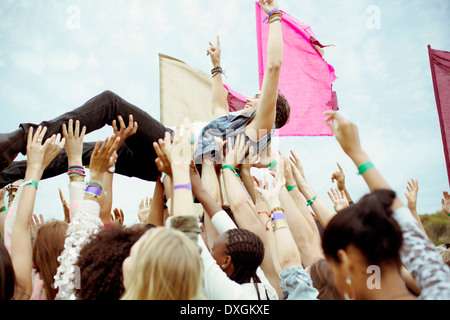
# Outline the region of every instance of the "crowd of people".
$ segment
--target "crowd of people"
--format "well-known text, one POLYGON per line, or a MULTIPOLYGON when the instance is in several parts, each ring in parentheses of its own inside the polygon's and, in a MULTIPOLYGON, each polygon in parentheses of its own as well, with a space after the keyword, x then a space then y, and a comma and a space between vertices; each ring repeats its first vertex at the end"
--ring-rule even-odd
MULTIPOLYGON (((55 119, 39 124, 22 124, 16 132, 0 136, 0 219, 0 300, 372 300, 450 299, 450 254, 448 248, 436 247, 427 236, 416 209, 418 182, 412 179, 406 186, 407 207, 403 204, 372 162, 360 142, 357 126, 336 111, 325 111, 326 121, 343 151, 353 161, 371 192, 354 203, 345 184, 345 174, 341 167, 330 178, 338 184, 327 193, 335 206, 330 208, 310 183, 298 156, 293 151, 289 156, 271 148, 272 130, 283 127, 289 119, 290 105, 277 88, 283 56, 281 14, 277 2, 260 0, 270 26, 267 65, 261 92, 248 100, 243 112, 230 113, 223 88, 219 38, 208 49, 212 64, 212 113, 215 119, 195 137, 191 120, 180 118, 175 128, 167 128, 143 111, 108 90, 84 105, 55 119), (113 177, 118 174, 139 178, 155 183, 154 194, 140 202, 138 215, 140 223, 130 226, 124 225, 124 212, 113 209, 113 177), (68 201, 61 195, 64 211, 64 220, 45 221, 33 212, 39 181, 67 172, 70 195, 68 201), (113 134, 102 142, 88 143, 84 141, 86 134, 106 125, 112 125, 113 134), (252 173, 269 168, 273 178, 271 185, 256 178, 252 173), (27 161, 13 162, 18 153, 27 154, 27 161)), ((445 192, 441 208, 450 215, 450 196, 445 192)))

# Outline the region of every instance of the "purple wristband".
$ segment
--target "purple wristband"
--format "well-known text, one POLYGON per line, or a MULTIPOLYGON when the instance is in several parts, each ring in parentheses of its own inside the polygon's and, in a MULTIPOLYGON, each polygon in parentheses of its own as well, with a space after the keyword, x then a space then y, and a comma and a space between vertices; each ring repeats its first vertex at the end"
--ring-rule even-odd
POLYGON ((102 190, 99 188, 91 186, 88 186, 85 190, 85 192, 93 194, 99 197, 101 196, 102 190))
POLYGON ((264 23, 269 19, 271 15, 277 12, 281 12, 280 11, 279 9, 275 9, 273 10, 267 14, 267 17, 263 20, 263 24, 264 23))
POLYGON ((279 220, 284 220, 286 219, 286 215, 283 213, 279 212, 275 212, 272 216, 271 219, 272 221, 279 220))
POLYGON ((187 183, 189 184, 181 185, 176 185, 174 186, 174 190, 182 189, 186 189, 192 191, 192 187, 191 183, 187 183))

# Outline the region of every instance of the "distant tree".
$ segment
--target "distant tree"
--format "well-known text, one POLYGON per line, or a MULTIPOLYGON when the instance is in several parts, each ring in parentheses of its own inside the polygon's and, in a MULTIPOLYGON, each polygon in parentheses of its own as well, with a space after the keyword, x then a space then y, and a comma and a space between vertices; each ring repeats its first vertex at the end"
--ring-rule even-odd
POLYGON ((450 221, 447 215, 444 211, 440 211, 433 214, 425 214, 420 216, 421 220, 428 235, 431 241, 436 245, 438 245, 446 243, 450 243, 450 221))

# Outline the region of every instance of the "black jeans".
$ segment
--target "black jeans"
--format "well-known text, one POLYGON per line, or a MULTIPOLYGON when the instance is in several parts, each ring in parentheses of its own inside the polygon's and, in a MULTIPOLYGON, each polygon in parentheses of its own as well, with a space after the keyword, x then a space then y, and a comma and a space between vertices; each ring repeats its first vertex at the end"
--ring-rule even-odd
MULTIPOLYGON (((111 91, 106 91, 89 100, 82 106, 59 117, 49 121, 45 121, 38 125, 29 123, 19 125, 26 133, 30 127, 36 128, 40 125, 47 127, 46 139, 57 133, 62 133, 62 125, 71 119, 80 121, 81 126, 86 126, 86 134, 99 129, 107 125, 112 125, 113 120, 117 120, 118 116, 122 116, 127 126, 130 113, 138 123, 138 132, 127 139, 120 150, 116 166, 116 173, 130 177, 135 177, 149 181, 155 181, 160 174, 155 163, 156 155, 153 147, 153 143, 164 137, 166 131, 172 133, 171 129, 167 128, 144 111, 121 98, 111 91)), ((26 167, 26 161, 18 161, 0 173, 0 187, 24 178, 26 167)), ((54 177, 67 171, 67 156, 64 149, 48 167, 44 172, 43 179, 54 177)), ((83 150, 83 164, 88 165, 95 143, 85 143, 83 150)), ((23 140, 22 153, 26 153, 26 139, 23 140)))

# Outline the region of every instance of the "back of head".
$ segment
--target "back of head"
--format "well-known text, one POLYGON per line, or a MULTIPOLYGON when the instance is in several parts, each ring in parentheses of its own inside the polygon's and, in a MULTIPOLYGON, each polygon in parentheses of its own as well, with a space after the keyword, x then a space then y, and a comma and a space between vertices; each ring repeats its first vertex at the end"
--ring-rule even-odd
POLYGON ((54 220, 41 225, 37 231, 36 237, 33 244, 33 262, 35 267, 44 283, 46 295, 48 300, 54 300, 58 291, 53 288, 54 276, 56 275, 59 264, 57 259, 63 251, 66 234, 68 226, 67 222, 54 220))
POLYGON ((326 259, 319 259, 312 264, 310 268, 310 275, 313 282, 313 286, 319 291, 318 300, 343 300, 342 296, 336 287, 333 274, 329 268, 326 259))
POLYGON ((264 245, 261 239, 254 233, 244 229, 232 229, 227 231, 228 240, 226 246, 227 250, 227 254, 231 257, 234 268, 234 272, 230 277, 230 279, 240 284, 248 282, 251 278, 257 279, 256 273, 257 269, 261 264, 264 258, 264 245))
POLYGON ((365 196, 357 203, 339 212, 330 222, 325 229, 323 235, 322 244, 325 256, 339 262, 338 251, 341 249, 345 250, 349 245, 353 245, 359 249, 365 257, 369 265, 376 265, 380 266, 384 263, 395 263, 399 268, 401 264, 400 257, 400 250, 403 240, 401 229, 395 220, 392 216, 393 212, 390 208, 395 197, 395 193, 390 190, 379 190, 365 196))
POLYGON ((289 120, 290 116, 291 109, 289 104, 287 100, 283 94, 279 92, 278 95, 276 106, 276 118, 275 123, 276 129, 279 129, 286 125, 289 120))
POLYGON ((125 300, 195 300, 201 298, 202 294, 203 280, 202 266, 199 249, 190 238, 180 231, 163 227, 158 227, 148 231, 141 239, 136 259, 134 261, 131 273, 129 284, 122 299, 125 300))
POLYGON ((120 299, 124 291, 123 281, 122 266, 123 261, 129 256, 131 248, 139 238, 152 226, 141 224, 128 228, 118 224, 106 228, 97 233, 92 235, 89 242, 83 246, 76 264, 80 269, 80 289, 76 291, 76 297, 80 300, 107 300, 111 301, 120 299))
POLYGON ((4 245, 3 241, 0 241, 0 301, 8 300, 12 299, 14 295, 15 285, 15 275, 11 259, 9 253, 4 245))

